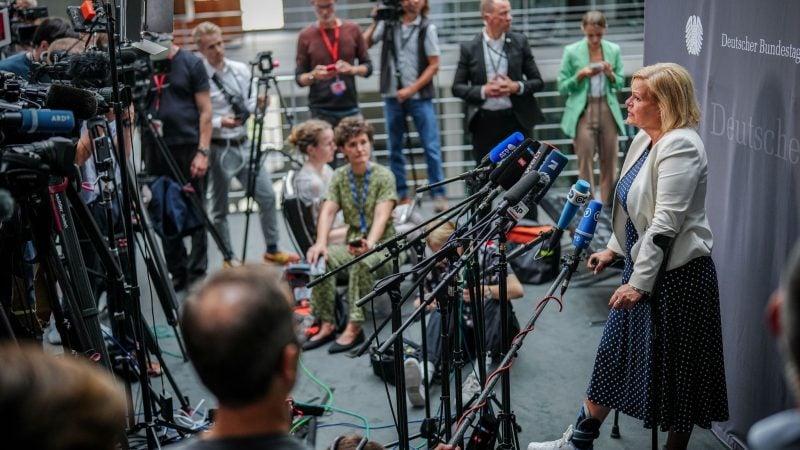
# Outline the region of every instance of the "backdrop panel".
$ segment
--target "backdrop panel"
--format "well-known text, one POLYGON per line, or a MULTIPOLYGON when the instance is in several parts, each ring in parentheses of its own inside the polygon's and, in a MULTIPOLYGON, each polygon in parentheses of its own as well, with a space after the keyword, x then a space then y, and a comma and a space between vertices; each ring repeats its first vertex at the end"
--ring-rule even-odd
POLYGON ((763 310, 770 294, 777 285, 789 251, 800 231, 800 59, 800 2, 775 0, 655 0, 645 3, 645 63, 676 62, 686 67, 693 75, 703 115, 699 130, 709 156, 709 192, 707 202, 714 239, 713 257, 717 265, 721 291, 724 349, 731 419, 727 422, 714 425, 716 434, 735 449, 744 445, 748 429, 755 421, 779 410, 793 406, 791 395, 782 378, 782 365, 774 339, 766 332, 763 310))

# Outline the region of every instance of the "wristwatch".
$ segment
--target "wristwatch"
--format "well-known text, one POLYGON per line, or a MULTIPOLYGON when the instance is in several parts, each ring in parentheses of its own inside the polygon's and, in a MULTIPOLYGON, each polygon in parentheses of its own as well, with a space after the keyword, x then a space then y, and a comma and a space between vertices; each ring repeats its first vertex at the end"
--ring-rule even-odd
POLYGON ((207 148, 199 147, 197 150, 198 153, 200 153, 206 157, 209 157, 209 149, 207 148))
POLYGON ((651 294, 648 292, 633 286, 630 286, 633 290, 643 296, 648 296, 651 294))
POLYGON ((308 72, 307 74, 309 82, 309 84, 313 84, 315 80, 315 78, 312 72, 308 72))

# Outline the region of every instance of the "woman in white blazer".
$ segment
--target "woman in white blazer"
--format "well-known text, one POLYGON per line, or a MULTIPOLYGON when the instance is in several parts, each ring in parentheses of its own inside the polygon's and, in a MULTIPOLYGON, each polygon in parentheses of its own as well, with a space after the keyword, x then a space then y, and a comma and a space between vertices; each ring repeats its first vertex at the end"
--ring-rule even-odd
POLYGON ((545 448, 590 448, 605 417, 612 408, 644 421, 646 428, 657 426, 668 433, 666 449, 686 449, 694 425, 709 429, 712 421, 728 420, 728 410, 723 361, 718 287, 714 264, 711 258, 712 236, 706 215, 707 161, 704 145, 694 129, 699 124, 700 114, 691 77, 681 65, 666 63, 643 67, 633 75, 630 98, 626 102, 628 112, 627 123, 640 128, 626 157, 617 186, 612 210, 614 231, 606 249, 589 256, 588 269, 598 273, 620 256, 625 260, 622 283, 609 300, 610 313, 598 350, 586 398, 577 420, 558 441, 529 444, 529 450, 545 448), (657 234, 672 238, 671 252, 657 298, 650 298, 664 254, 652 240, 657 234), (656 328, 658 332, 655 348, 650 337, 656 328), (657 309, 651 317, 651 306, 657 309))

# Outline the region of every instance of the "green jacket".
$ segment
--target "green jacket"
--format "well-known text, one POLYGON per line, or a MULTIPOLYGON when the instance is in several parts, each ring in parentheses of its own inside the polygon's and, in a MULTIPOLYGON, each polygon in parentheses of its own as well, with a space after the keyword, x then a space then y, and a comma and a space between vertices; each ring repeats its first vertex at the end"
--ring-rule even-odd
MULTIPOLYGON (((558 89, 561 95, 567 97, 561 123, 561 130, 570 137, 575 138, 577 124, 585 108, 590 87, 590 81, 588 77, 578 82, 577 74, 580 70, 590 64, 589 48, 586 38, 565 47, 558 77, 558 89)), ((624 125, 616 94, 624 85, 625 81, 619 45, 601 39, 604 60, 612 66, 615 76, 615 80, 612 84, 607 78, 605 86, 607 101, 615 121, 621 134, 625 134, 624 125)))

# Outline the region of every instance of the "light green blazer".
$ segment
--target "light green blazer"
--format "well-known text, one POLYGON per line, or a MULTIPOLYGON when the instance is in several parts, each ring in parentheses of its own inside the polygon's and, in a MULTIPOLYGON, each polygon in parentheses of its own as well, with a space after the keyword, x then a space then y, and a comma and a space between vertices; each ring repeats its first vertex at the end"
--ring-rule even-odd
MULTIPOLYGON (((561 130, 570 137, 575 138, 577 124, 586 106, 590 85, 589 77, 578 82, 577 74, 580 70, 590 64, 590 58, 587 38, 579 41, 565 47, 558 77, 558 90, 562 96, 567 96, 565 107, 561 123, 561 130)), ((606 96, 609 108, 621 134, 625 134, 624 124, 616 94, 624 85, 625 81, 619 45, 601 39, 602 52, 604 60, 610 64, 615 75, 615 80, 612 84, 607 78, 605 84, 606 96)))

